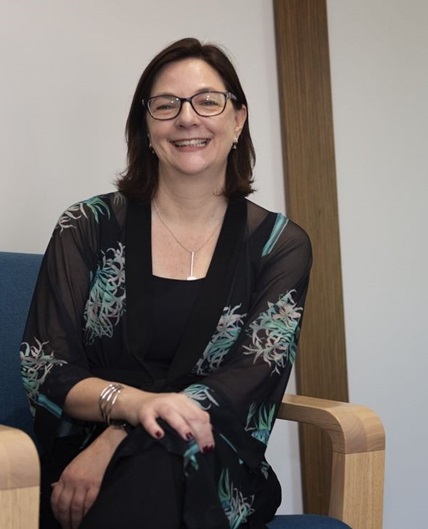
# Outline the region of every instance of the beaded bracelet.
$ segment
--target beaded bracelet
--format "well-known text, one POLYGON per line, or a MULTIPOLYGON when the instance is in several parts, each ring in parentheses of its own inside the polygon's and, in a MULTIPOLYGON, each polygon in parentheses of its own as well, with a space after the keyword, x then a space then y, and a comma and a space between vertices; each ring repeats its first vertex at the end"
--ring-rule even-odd
POLYGON ((121 384, 116 383, 112 383, 102 390, 99 399, 99 407, 102 419, 107 425, 111 425, 111 417, 110 419, 112 409, 123 387, 121 384))

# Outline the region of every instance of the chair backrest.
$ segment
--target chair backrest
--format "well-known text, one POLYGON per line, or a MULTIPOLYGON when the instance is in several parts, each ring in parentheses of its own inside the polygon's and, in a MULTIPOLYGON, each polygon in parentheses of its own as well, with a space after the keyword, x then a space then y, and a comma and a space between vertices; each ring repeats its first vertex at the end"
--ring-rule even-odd
POLYGON ((19 355, 20 346, 30 303, 39 270, 42 257, 42 255, 6 252, 0 252, 0 423, 22 429, 33 437, 32 421, 20 374, 19 355))

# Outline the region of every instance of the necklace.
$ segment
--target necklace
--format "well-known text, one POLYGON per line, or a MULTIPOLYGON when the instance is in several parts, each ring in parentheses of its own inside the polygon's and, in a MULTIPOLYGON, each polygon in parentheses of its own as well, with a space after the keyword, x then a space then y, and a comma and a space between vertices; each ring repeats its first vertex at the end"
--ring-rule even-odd
POLYGON ((212 239, 222 221, 222 220, 218 223, 213 231, 207 239, 195 250, 191 250, 184 246, 180 240, 176 236, 167 224, 163 218, 154 199, 152 200, 153 204, 155 208, 157 214, 160 220, 163 225, 180 247, 190 254, 190 271, 189 275, 186 279, 187 281, 198 279, 194 274, 194 266, 195 254, 196 254, 205 247, 208 242, 212 239))

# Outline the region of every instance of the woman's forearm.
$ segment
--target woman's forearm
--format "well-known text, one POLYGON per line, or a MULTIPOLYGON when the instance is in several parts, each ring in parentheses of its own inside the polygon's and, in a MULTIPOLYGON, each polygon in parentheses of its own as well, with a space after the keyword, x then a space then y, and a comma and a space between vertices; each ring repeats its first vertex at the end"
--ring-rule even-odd
MULTIPOLYGON (((92 377, 83 380, 75 385, 68 393, 64 405, 64 411, 71 417, 82 420, 103 422, 99 401, 102 391, 113 382, 98 378, 92 377)), ((110 407, 110 420, 123 420, 135 425, 138 423, 138 412, 144 399, 153 394, 122 384, 122 388, 115 401, 114 405, 110 407)))

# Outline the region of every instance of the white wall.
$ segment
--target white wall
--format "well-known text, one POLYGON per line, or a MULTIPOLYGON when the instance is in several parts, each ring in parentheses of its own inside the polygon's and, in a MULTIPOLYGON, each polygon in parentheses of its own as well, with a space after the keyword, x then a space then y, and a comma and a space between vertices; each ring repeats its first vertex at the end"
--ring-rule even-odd
POLYGON ((351 400, 369 405, 379 413, 385 423, 387 438, 387 456, 384 529, 427 528, 426 495, 428 484, 428 459, 425 446, 428 438, 426 375, 427 370, 428 318, 427 241, 428 213, 428 4, 425 0, 328 0, 330 45, 341 236, 350 394, 351 400))
MULTIPOLYGON (((210 4, 193 0, 0 0, 0 61, 1 67, 0 102, 1 189, 0 226, 0 250, 43 252, 58 216, 64 208, 78 200, 113 189, 112 182, 116 174, 124 168, 125 150, 123 130, 132 95, 141 72, 151 57, 171 41, 188 35, 221 43, 229 49, 236 63, 249 103, 253 138, 257 152, 256 183, 260 190, 254 200, 273 210, 283 210, 282 169, 272 5, 269 0, 216 0, 210 4)), ((301 508, 297 437, 295 429, 280 424, 273 435, 270 452, 283 482, 286 496, 286 510, 299 512, 301 508)))

